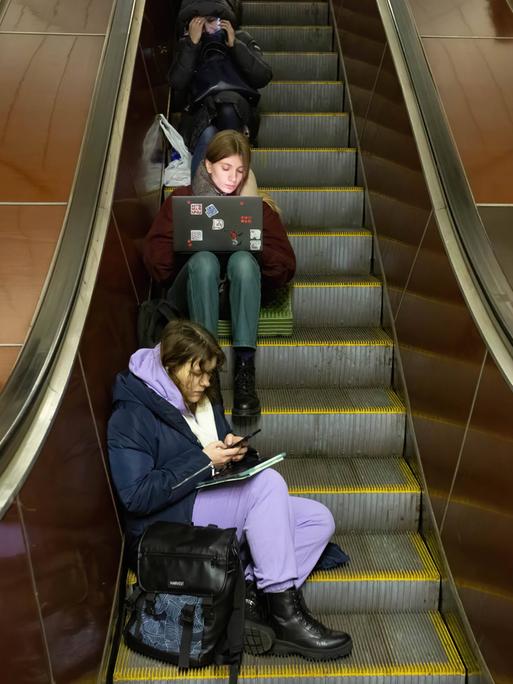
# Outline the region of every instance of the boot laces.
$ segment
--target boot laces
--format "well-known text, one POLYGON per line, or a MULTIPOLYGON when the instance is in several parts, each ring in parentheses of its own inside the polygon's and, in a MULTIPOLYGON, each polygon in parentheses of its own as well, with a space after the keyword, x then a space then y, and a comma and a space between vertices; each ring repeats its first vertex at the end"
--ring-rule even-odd
POLYGON ((239 385, 243 392, 248 393, 253 391, 254 375, 248 363, 241 362, 238 368, 236 373, 235 382, 239 385))

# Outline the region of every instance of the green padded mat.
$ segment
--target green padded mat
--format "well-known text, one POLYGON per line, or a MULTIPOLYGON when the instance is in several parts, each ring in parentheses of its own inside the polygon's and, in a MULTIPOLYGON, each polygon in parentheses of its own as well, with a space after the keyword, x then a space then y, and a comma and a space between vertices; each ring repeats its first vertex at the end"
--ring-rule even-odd
MULTIPOLYGON (((291 336, 293 333, 293 321, 291 295, 291 285, 276 290, 273 301, 261 307, 258 326, 258 336, 291 336)), ((227 337, 231 336, 231 320, 219 320, 218 329, 218 337, 227 337)))

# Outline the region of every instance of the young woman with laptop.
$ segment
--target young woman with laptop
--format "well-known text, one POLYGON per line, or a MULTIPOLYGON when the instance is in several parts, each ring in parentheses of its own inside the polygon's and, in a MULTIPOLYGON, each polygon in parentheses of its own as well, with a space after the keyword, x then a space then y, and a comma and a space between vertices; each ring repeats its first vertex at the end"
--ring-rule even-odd
POLYGON ((273 291, 289 282, 295 273, 295 257, 278 211, 267 201, 263 201, 263 218, 262 250, 258 254, 247 251, 236 251, 229 254, 220 254, 209 251, 200 251, 192 254, 176 253, 173 243, 173 196, 202 196, 209 197, 251 194, 245 187, 250 170, 251 151, 248 139, 238 131, 228 130, 216 134, 206 149, 205 159, 199 166, 190 186, 177 188, 164 202, 145 239, 144 248, 144 261, 151 275, 157 282, 171 285, 168 296, 181 312, 217 336, 219 313, 219 287, 225 279, 228 285, 234 355, 234 392, 233 415, 237 417, 250 417, 260 414, 260 405, 255 386, 255 352, 257 344, 257 331, 261 302, 272 296, 273 291))

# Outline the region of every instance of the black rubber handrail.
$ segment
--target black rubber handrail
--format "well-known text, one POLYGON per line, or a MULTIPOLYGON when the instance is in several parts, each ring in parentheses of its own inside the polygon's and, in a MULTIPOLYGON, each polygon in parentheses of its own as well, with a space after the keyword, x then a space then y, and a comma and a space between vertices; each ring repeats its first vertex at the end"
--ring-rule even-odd
POLYGON ((429 68, 416 27, 406 0, 387 0, 394 23, 431 149, 437 168, 447 207, 482 301, 488 310, 495 328, 513 356, 513 290, 496 257, 478 211, 466 177, 464 169, 450 132, 429 68))
POLYGON ((54 265, 38 312, 18 360, 0 396, 0 473, 4 471, 15 451, 11 447, 16 435, 23 433, 24 422, 42 395, 46 381, 64 337, 69 319, 78 295, 82 272, 95 219, 103 175, 115 112, 117 99, 136 0, 116 0, 96 83, 72 193, 54 265))

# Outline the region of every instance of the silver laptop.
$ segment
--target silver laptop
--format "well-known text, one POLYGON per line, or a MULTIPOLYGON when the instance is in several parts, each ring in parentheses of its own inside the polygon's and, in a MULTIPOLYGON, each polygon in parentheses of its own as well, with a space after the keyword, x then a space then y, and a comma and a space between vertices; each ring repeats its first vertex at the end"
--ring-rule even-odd
POLYGON ((173 243, 175 252, 194 252, 198 251, 225 252, 243 251, 260 252, 263 247, 263 218, 262 199, 258 197, 232 196, 172 196, 173 214, 173 243))

